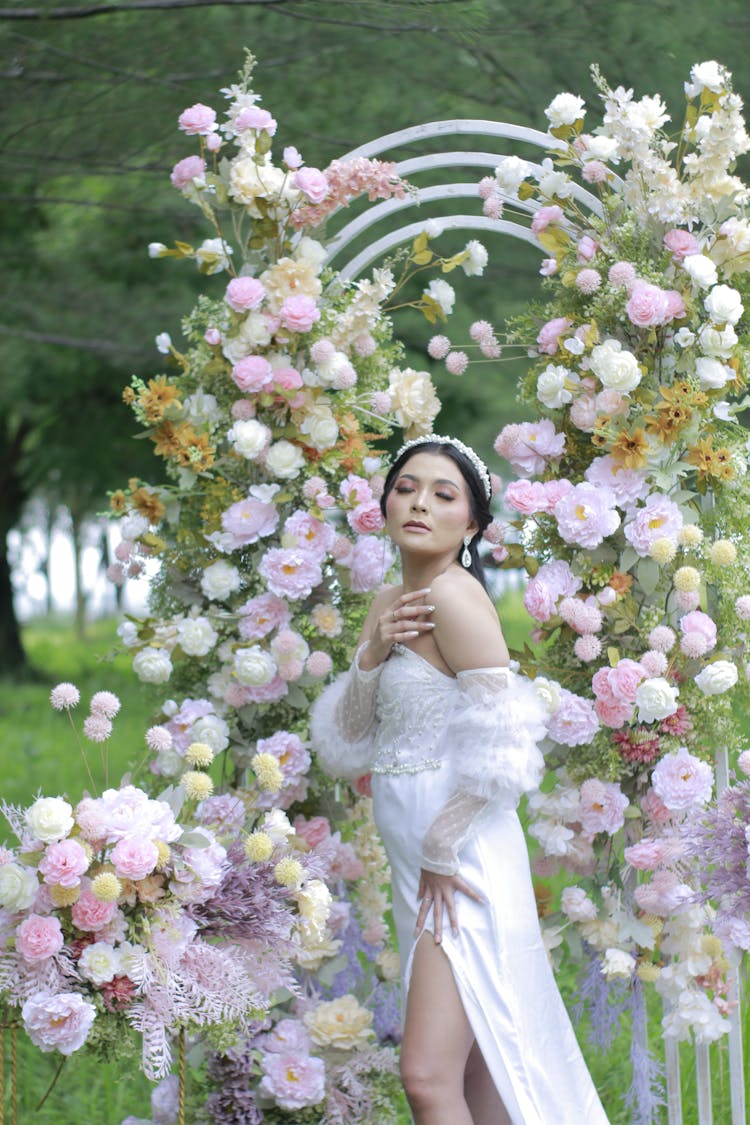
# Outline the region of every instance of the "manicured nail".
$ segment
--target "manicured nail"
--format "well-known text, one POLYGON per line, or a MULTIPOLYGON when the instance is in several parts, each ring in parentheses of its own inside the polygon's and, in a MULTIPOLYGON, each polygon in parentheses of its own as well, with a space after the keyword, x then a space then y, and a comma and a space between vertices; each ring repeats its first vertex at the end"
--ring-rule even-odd
POLYGON ((428 629, 433 629, 436 627, 435 623, 431 622, 427 622, 423 623, 424 627, 428 629))
POLYGON ((427 605, 424 607, 426 611, 434 611, 436 607, 434 606, 436 605, 427 605))
POLYGON ((412 638, 418 637, 419 635, 418 631, 410 631, 405 634, 405 636, 412 638))

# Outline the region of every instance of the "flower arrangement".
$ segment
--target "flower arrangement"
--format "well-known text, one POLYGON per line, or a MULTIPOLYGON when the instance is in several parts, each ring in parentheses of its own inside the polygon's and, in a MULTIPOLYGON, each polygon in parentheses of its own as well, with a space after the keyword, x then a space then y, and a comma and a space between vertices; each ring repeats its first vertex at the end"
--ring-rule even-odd
MULTIPOLYGON (((519 657, 549 709, 550 779, 530 804, 540 877, 564 867, 581 881, 563 894, 562 912, 548 918, 550 945, 565 942, 576 957, 583 939, 602 987, 615 980, 655 981, 666 1002, 664 1033, 710 1040, 727 1031, 726 961, 707 905, 696 905, 690 876, 669 866, 684 851, 678 826, 695 820, 712 795, 714 748, 741 749, 741 732, 732 715, 732 699, 747 701, 748 540, 747 437, 740 422, 747 362, 750 226, 742 210, 750 193, 732 169, 750 142, 728 71, 713 61, 691 70, 685 120, 673 137, 666 132, 669 116, 660 96, 634 98, 632 90, 611 89, 595 67, 593 74, 605 108, 601 125, 585 132, 583 100, 572 94, 559 94, 548 107, 550 154, 538 167, 511 155, 478 186, 485 214, 497 218, 506 207, 531 215, 531 229, 548 255, 540 268, 549 298, 510 325, 507 345, 528 352, 532 362, 520 385, 520 398, 539 412, 538 420, 504 426, 494 445, 516 475, 503 496, 512 517, 496 556, 503 566, 524 565, 530 575, 523 602, 536 623, 530 646, 519 657)), ((472 344, 488 359, 502 350, 491 324, 472 325, 472 344)), ((657 1097, 645 1082, 638 1120, 651 1120, 657 1097)), ((427 349, 447 362, 459 352, 441 335, 427 349)))

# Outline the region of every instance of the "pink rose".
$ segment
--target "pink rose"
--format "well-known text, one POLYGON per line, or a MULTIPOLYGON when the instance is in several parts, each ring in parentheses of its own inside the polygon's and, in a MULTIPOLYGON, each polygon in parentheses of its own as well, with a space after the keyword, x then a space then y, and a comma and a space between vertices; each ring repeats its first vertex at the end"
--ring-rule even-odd
POLYGON ((537 337, 537 342, 540 352, 551 355, 555 354, 559 346, 559 339, 573 323, 566 317, 558 317, 550 320, 542 326, 537 337))
POLYGON ((328 181, 324 173, 315 168, 307 167, 298 169, 292 180, 292 186, 302 191, 309 201, 315 204, 321 203, 326 197, 329 191, 328 181))
POLYGON ((687 314, 686 309, 682 295, 676 290, 667 290, 665 294, 667 300, 666 321, 677 320, 684 318, 687 314))
POLYGON ((317 307, 314 299, 304 295, 286 297, 279 313, 280 319, 284 327, 293 332, 304 333, 310 331, 313 325, 320 317, 320 311, 317 307))
POLYGON ((19 925, 16 935, 16 947, 27 962, 34 963, 45 960, 61 950, 63 946, 63 937, 60 920, 55 916, 31 914, 19 925))
POLYGON ((266 131, 270 137, 275 134, 277 127, 277 122, 268 111, 257 106, 250 106, 241 110, 234 122, 235 129, 238 133, 250 129, 257 131, 266 131))
POLYGON ((523 514, 529 515, 548 510, 548 497, 545 486, 540 482, 532 482, 524 479, 511 482, 507 487, 505 493, 505 501, 508 506, 523 514))
POLYGON ((270 363, 265 357, 258 355, 250 355, 239 360, 232 369, 232 379, 241 391, 248 393, 256 393, 267 390, 272 386, 274 378, 270 363))
POLYGON ((347 520, 352 529, 358 534, 364 535, 382 530, 384 526, 384 522, 379 502, 374 500, 361 504, 347 514, 347 520))
POLYGON ((669 318, 669 300, 665 291, 655 285, 640 281, 633 289, 626 306, 626 312, 631 322, 638 327, 660 326, 666 323, 669 318))
POLYGON ((339 490, 340 494, 347 503, 354 506, 364 503, 372 499, 372 492, 369 482, 365 479, 350 472, 345 480, 340 483, 339 490))
POLYGON ((284 162, 290 170, 297 170, 303 163, 301 155, 294 146, 286 146, 283 150, 283 160, 284 162))
POLYGON ((590 778, 583 782, 580 789, 580 799, 578 818, 585 832, 594 835, 602 831, 612 835, 624 825, 624 812, 630 802, 617 783, 603 782, 596 778, 590 778))
POLYGON ((216 112, 211 108, 201 103, 197 103, 182 112, 179 116, 178 123, 179 128, 188 135, 207 135, 216 129, 216 112))
POLYGON ((663 802, 667 809, 673 812, 685 810, 696 804, 703 804, 711 798, 713 784, 713 770, 710 765, 691 754, 683 745, 676 753, 668 754, 661 758, 655 767, 652 776, 652 783, 655 793, 663 802))
POLYGON ((302 815, 298 815, 293 822, 296 833, 304 839, 312 849, 331 836, 330 824, 327 818, 320 816, 305 819, 302 815))
POLYGON ((119 877, 136 881, 143 879, 154 871, 159 859, 159 853, 155 844, 150 840, 139 837, 125 837, 116 844, 111 853, 111 860, 119 877))
POLYGON ((265 290, 261 282, 255 278, 244 276, 230 280, 225 293, 225 301, 235 312, 245 312, 257 308, 265 297, 265 290))
POLYGON ((643 911, 665 917, 674 912, 682 905, 690 901, 694 896, 692 889, 686 883, 681 883, 677 875, 670 871, 660 871, 655 874, 650 883, 645 883, 635 888, 634 897, 637 904, 643 911))
POLYGON ((287 366, 273 370, 273 381, 281 390, 288 391, 295 391, 302 387, 303 380, 300 374, 296 369, 287 366))
POLYGON ((674 260, 681 261, 688 255, 700 253, 700 247, 697 239, 692 233, 678 228, 674 228, 665 234, 663 240, 664 245, 672 253, 674 260))
POLYGON ((206 169, 205 161, 197 155, 193 155, 183 159, 174 166, 170 178, 173 185, 180 190, 186 187, 195 179, 200 179, 204 176, 206 169))
POLYGON ((633 705, 624 704, 612 701, 611 697, 597 699, 595 705, 595 711, 602 724, 616 731, 632 718, 633 712, 633 705))
POLYGON ((358 537, 353 548, 349 562, 350 570, 350 583, 353 593, 363 593, 378 589, 385 579, 385 575, 393 562, 393 554, 384 538, 368 535, 358 537))
POLYGON ((117 910, 117 905, 113 902, 102 902, 92 894, 90 890, 84 889, 79 898, 73 905, 71 911, 73 923, 78 929, 92 931, 100 930, 112 920, 117 910))
POLYGON ((624 857, 627 863, 639 870, 653 870, 663 861, 664 851, 661 841, 644 837, 638 843, 624 849, 624 857))
POLYGON ((66 839, 49 845, 39 865, 39 871, 43 876, 46 883, 71 888, 78 886, 81 877, 87 869, 90 861, 86 851, 75 839, 66 839))
POLYGON ((538 234, 542 232, 552 223, 561 223, 564 218, 564 214, 560 206, 556 205, 550 205, 538 208, 533 217, 531 225, 531 229, 534 234, 538 234))
POLYGON ((576 593, 580 587, 581 583, 564 560, 543 564, 535 576, 528 582, 524 596, 524 605, 527 610, 537 621, 546 622, 553 614, 559 598, 570 596, 576 593))
POLYGON ((619 661, 616 666, 608 670, 608 686, 613 696, 619 701, 625 703, 635 703, 637 689, 642 680, 646 678, 644 670, 638 662, 626 658, 619 661))
POLYGON ((599 723, 591 701, 562 688, 559 707, 549 721, 548 728, 549 737, 562 745, 575 746, 590 743, 599 728, 599 723))
POLYGON ((579 263, 584 263, 589 261, 595 257, 598 247, 598 243, 588 235, 584 235, 578 242, 576 254, 579 263))

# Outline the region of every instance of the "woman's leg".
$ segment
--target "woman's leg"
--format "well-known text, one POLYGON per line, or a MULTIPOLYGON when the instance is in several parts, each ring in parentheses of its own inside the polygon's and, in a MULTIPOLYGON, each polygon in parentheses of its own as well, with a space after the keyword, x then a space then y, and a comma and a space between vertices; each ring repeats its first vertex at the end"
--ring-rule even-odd
POLYGON ((482 1055, 476 1040, 469 1055, 466 1067, 464 1087, 466 1100, 474 1125, 511 1125, 509 1117, 482 1055))
POLYGON ((404 1035, 401 1051, 401 1077, 416 1125, 474 1125, 464 1094, 464 1073, 474 1039, 472 1030, 463 1008, 448 957, 427 930, 420 938, 414 953, 407 1003, 404 1035))

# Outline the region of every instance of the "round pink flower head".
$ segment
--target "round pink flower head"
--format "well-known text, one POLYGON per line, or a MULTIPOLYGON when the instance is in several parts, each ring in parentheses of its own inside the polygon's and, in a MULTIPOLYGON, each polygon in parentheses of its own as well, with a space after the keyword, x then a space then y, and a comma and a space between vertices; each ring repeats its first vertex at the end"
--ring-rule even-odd
POLYGON ((580 803, 578 813, 578 818, 585 832, 592 834, 603 832, 612 835, 624 825, 624 812, 629 803, 628 799, 622 792, 618 784, 609 782, 603 782, 596 778, 590 778, 583 783, 580 790, 580 803))
POLYGON ((21 922, 16 933, 16 947, 26 961, 30 963, 36 963, 46 960, 61 950, 64 942, 60 921, 57 917, 49 915, 45 916, 34 914, 30 914, 21 922))
POLYGON ((445 361, 447 370, 450 374, 458 376, 462 375, 466 370, 469 361, 466 353, 462 351, 455 351, 449 353, 445 361))
POLYGON ((634 266, 629 262, 621 261, 613 264, 608 273, 608 280, 612 286, 630 290, 636 279, 636 271, 634 266))
POLYGON ((225 301, 236 312, 245 312, 257 308, 261 303, 265 295, 265 290, 262 284, 258 279, 246 276, 234 278, 228 283, 225 295, 225 301))
POLYGON ((216 112, 211 108, 201 103, 197 103, 182 112, 179 116, 178 121, 179 128, 187 135, 207 135, 216 129, 216 112))
POLYGON ((580 292, 586 295, 590 295, 597 291, 601 286, 601 276, 598 270, 591 268, 587 268, 580 271, 576 277, 576 286, 580 292))
POLYGON ((80 1048, 86 1040, 96 1015, 96 1006, 78 993, 72 992, 51 993, 47 992, 34 992, 23 1004, 22 1017, 25 1030, 34 1045, 44 1052, 58 1051, 64 1055, 69 1055, 80 1048))
POLYGON ((59 711, 75 707, 80 702, 80 693, 73 683, 65 682, 61 682, 50 692, 50 702, 53 708, 59 711))
POLYGON ((83 726, 83 732, 86 738, 94 742, 105 742, 112 735, 112 722, 102 713, 95 713, 88 716, 85 720, 83 726))
POLYGON ((675 753, 666 755, 657 763, 652 775, 652 785, 656 794, 670 811, 683 811, 696 804, 703 804, 711 798, 713 784, 713 771, 710 765, 694 756, 683 746, 675 753))
POLYGON ((270 137, 276 133, 277 123, 269 111, 257 106, 248 106, 241 110, 235 119, 234 126, 238 133, 250 129, 257 132, 266 131, 270 137))
POLYGON ((206 166, 204 160, 200 157, 196 155, 192 155, 181 160, 174 165, 170 178, 172 185, 181 190, 188 186, 194 179, 202 179, 206 170, 206 166))

